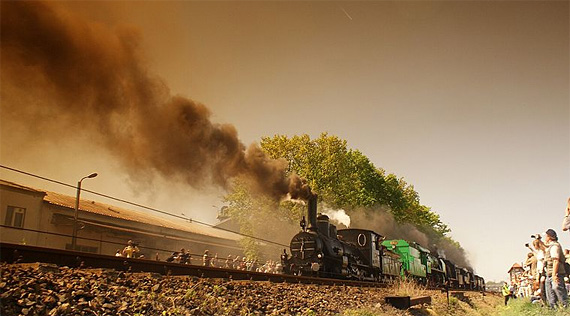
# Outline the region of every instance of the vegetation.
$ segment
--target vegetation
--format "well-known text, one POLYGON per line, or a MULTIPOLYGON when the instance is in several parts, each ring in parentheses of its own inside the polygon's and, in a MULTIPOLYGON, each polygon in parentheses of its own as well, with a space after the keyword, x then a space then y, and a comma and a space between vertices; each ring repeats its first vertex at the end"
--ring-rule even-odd
MULTIPOLYGON (((285 159, 288 163, 287 174, 296 174, 307 180, 313 191, 318 193, 320 202, 332 208, 343 209, 350 215, 355 209, 381 206, 389 210, 397 223, 410 223, 435 241, 441 240, 461 250, 457 243, 445 235, 451 230, 441 221, 439 216, 428 207, 420 203, 419 195, 410 184, 406 183, 404 179, 377 167, 360 151, 348 148, 346 140, 323 133, 317 139, 312 139, 307 135, 289 137, 281 135, 262 138, 260 146, 273 159, 285 159)), ((298 221, 304 213, 304 206, 288 201, 278 203, 268 198, 251 193, 246 179, 241 178, 234 181, 232 192, 225 197, 228 207, 224 209, 224 216, 232 217, 240 224, 242 232, 249 235, 266 236, 262 231, 268 219, 281 221, 285 227, 298 227, 298 221)), ((255 257, 259 254, 255 242, 246 238, 243 242, 248 256, 255 257)))
POLYGON ((501 306, 497 308, 496 316, 570 316, 570 309, 558 309, 554 310, 543 307, 539 304, 532 304, 529 300, 525 299, 515 299, 513 300, 509 300, 508 306, 501 306))

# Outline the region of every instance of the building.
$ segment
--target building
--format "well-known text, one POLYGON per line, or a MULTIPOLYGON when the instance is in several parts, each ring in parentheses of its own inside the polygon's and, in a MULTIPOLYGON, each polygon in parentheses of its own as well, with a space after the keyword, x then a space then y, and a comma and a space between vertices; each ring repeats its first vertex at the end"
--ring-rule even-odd
POLYGON ((519 282, 524 271, 523 267, 518 263, 514 263, 507 273, 509 274, 510 278, 510 282, 519 282))
MULTIPOLYGON (((221 259, 230 254, 243 256, 239 241, 241 235, 189 221, 177 221, 144 212, 126 209, 99 202, 82 199, 79 204, 77 241, 76 250, 101 254, 112 255, 125 246, 128 240, 135 241, 146 259, 158 257, 163 260, 173 252, 184 248, 194 256, 201 256, 207 248, 211 255, 218 253, 221 259)), ((75 197, 29 187, 6 181, 0 179, 0 219, 2 223, 0 233, 0 241, 8 243, 19 243, 49 248, 72 249, 72 239, 74 220, 75 197)))

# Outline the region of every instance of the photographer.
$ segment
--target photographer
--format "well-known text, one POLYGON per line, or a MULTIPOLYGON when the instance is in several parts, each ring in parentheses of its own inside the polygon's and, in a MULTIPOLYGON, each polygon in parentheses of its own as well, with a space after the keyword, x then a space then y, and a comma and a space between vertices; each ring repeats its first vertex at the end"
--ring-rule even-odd
POLYGON ((532 243, 532 248, 528 243, 524 245, 530 249, 533 253, 536 260, 536 268, 534 276, 534 281, 537 286, 540 290, 540 295, 544 303, 546 303, 545 282, 546 278, 545 269, 545 259, 546 245, 542 241, 540 235, 532 235, 531 238, 536 238, 532 243))

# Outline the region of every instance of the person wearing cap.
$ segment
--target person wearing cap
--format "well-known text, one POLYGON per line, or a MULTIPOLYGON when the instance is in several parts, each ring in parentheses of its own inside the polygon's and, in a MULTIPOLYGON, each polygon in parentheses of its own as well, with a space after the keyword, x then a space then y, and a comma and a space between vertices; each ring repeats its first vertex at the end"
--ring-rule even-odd
POLYGON ((564 268, 565 258, 560 244, 559 244, 556 232, 552 229, 548 229, 545 234, 545 239, 547 247, 548 247, 545 254, 546 272, 546 276, 545 287, 548 304, 551 308, 555 308, 558 302, 565 307, 567 307, 568 294, 564 282, 564 277, 566 273, 564 268))

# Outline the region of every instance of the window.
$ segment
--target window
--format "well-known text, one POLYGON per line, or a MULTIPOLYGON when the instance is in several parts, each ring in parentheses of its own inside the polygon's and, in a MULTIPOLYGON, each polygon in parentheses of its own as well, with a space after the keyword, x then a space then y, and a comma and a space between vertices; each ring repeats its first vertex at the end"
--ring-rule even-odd
POLYGON ((12 206, 8 206, 5 221, 5 225, 19 228, 23 228, 24 226, 25 214, 26 209, 24 208, 16 207, 12 206))

